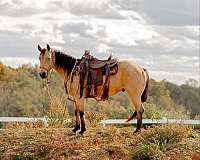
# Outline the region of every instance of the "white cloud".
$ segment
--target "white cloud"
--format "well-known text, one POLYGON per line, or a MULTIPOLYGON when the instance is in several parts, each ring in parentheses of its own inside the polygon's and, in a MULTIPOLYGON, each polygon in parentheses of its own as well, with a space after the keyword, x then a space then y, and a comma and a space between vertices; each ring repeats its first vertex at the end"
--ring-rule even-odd
POLYGON ((199 10, 198 5, 198 0, 171 0, 163 2, 157 0, 153 3, 145 0, 100 0, 40 0, 0 0, 0 54, 1 60, 7 64, 17 66, 17 63, 33 62, 29 59, 38 59, 37 48, 38 43, 45 47, 47 42, 53 46, 57 46, 79 58, 85 49, 90 49, 98 58, 106 58, 111 51, 119 58, 133 58, 140 64, 149 69, 156 78, 163 77, 167 79, 180 79, 181 75, 187 75, 182 77, 183 80, 193 77, 199 80, 199 27, 197 14, 199 10), (22 57, 21 61, 16 59, 11 57, 22 57))
POLYGON ((111 52, 110 49, 112 49, 108 46, 104 44, 99 44, 98 48, 98 52, 103 53, 107 53, 111 52))
POLYGON ((154 71, 150 70, 151 79, 152 78, 153 78, 157 80, 165 80, 181 85, 181 84, 185 84, 186 81, 191 78, 194 79, 196 79, 200 85, 199 79, 199 76, 197 75, 195 75, 190 72, 185 72, 184 74, 180 72, 169 72, 165 71, 167 72, 161 71, 154 71))

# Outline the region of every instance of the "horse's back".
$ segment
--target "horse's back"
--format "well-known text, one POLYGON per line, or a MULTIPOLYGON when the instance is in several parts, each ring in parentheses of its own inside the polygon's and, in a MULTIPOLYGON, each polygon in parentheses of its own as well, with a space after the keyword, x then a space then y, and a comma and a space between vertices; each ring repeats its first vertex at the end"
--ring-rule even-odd
POLYGON ((132 80, 132 82, 135 81, 133 82, 140 81, 145 81, 146 78, 144 70, 141 66, 132 60, 121 60, 119 63, 119 69, 121 69, 121 71, 123 74, 124 79, 126 80, 128 78, 132 78, 131 82, 132 80), (136 78, 133 78, 134 77, 136 78))
POLYGON ((132 60, 120 60, 119 63, 120 66, 124 68, 128 71, 130 70, 133 71, 133 70, 136 71, 141 71, 142 69, 142 67, 134 61, 132 60))
POLYGON ((119 62, 117 74, 110 77, 110 95, 113 95, 117 92, 126 90, 126 91, 130 92, 134 91, 137 94, 142 94, 143 90, 144 90, 146 77, 145 78, 145 73, 142 67, 137 64, 136 62, 129 60, 120 60, 119 62))

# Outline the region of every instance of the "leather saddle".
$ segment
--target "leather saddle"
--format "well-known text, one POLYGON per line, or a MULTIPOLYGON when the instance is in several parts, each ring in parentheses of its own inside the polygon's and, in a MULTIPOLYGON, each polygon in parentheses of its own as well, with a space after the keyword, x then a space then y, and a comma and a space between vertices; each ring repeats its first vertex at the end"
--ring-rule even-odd
POLYGON ((109 65, 109 67, 112 67, 118 63, 118 60, 116 59, 112 59, 112 58, 110 55, 109 58, 106 60, 102 60, 95 58, 91 61, 90 66, 92 69, 99 69, 105 67, 107 65, 109 65))
POLYGON ((77 66, 79 71, 80 93, 80 99, 83 95, 83 92, 86 99, 87 98, 96 98, 97 96, 97 88, 98 86, 102 86, 102 92, 101 90, 102 95, 101 96, 101 100, 103 100, 107 99, 109 95, 108 96, 109 89, 110 75, 113 75, 117 73, 118 69, 118 60, 116 59, 112 59, 111 55, 107 60, 102 60, 95 58, 94 57, 90 55, 88 51, 85 51, 84 55, 82 57, 78 62, 77 66))

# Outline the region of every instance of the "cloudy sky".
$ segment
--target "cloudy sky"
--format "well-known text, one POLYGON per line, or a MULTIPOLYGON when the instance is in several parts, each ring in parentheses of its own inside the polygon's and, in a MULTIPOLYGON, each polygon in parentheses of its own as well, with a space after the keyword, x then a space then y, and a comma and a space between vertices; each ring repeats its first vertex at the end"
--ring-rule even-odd
POLYGON ((199 0, 106 0, 0 0, 0 61, 14 67, 21 65, 23 63, 38 63, 38 58, 37 43, 44 47, 48 43, 52 46, 59 48, 76 57, 79 58, 85 49, 90 49, 93 54, 99 58, 106 58, 111 52, 116 57, 123 59, 132 59, 150 71, 151 77, 158 80, 163 79, 174 82, 178 84, 184 83, 187 79, 192 78, 199 81, 200 77, 199 39, 200 37, 199 31, 200 27, 199 23, 199 0))

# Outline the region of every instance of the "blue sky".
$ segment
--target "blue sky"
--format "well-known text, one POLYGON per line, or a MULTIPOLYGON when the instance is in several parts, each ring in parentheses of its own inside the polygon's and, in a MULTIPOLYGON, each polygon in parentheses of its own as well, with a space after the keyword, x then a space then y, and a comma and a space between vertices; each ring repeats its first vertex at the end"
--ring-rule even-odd
POLYGON ((21 65, 23 63, 38 63, 38 58, 37 43, 44 47, 48 43, 54 47, 59 48, 76 57, 80 57, 85 49, 90 49, 93 54, 99 58, 106 58, 111 52, 116 57, 123 59, 130 59, 135 61, 149 70, 151 77, 158 80, 165 79, 180 84, 191 78, 198 80, 200 79, 199 60, 199 0, 166 0, 168 1, 159 0, 68 0, 0 0, 0 61, 14 67, 21 65))

